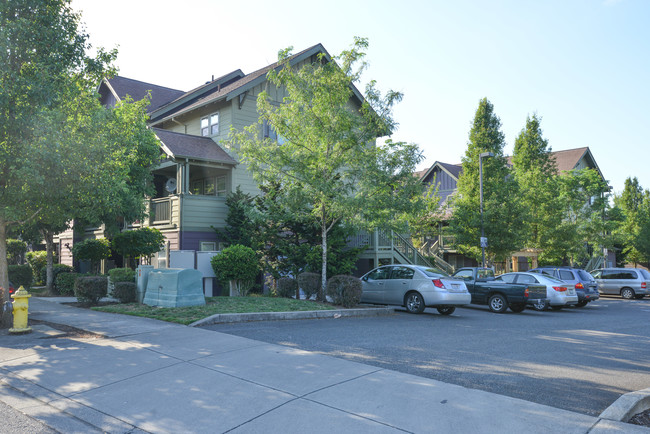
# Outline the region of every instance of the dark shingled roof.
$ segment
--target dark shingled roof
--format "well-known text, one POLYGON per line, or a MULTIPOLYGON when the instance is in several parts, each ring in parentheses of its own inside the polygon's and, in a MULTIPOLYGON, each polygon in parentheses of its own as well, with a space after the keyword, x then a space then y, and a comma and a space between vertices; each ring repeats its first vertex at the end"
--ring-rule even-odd
POLYGON ((462 171, 462 165, 460 164, 453 164, 438 162, 438 164, 439 164, 448 171, 457 179, 459 178, 460 174, 462 171))
MULTIPOLYGON (((243 92, 256 82, 265 80, 268 72, 280 66, 279 62, 275 62, 263 68, 229 82, 226 85, 217 87, 211 91, 200 95, 200 91, 203 86, 187 93, 183 96, 188 96, 194 92, 201 96, 190 104, 172 108, 174 104, 170 104, 170 111, 164 107, 152 116, 155 124, 173 115, 178 115, 203 106, 209 103, 224 99, 228 100, 243 92)), ((322 52, 328 57, 330 56, 321 44, 317 44, 291 56, 289 61, 293 61, 307 55, 311 52, 315 53, 322 52)), ((353 85, 353 90, 360 99, 364 98, 353 85)))
POLYGON ((157 128, 151 128, 162 143, 172 154, 173 158, 187 158, 222 163, 236 166, 237 162, 231 157, 216 143, 211 138, 184 134, 157 128))
POLYGON ((185 93, 183 91, 169 88, 124 77, 116 76, 107 80, 120 99, 124 99, 128 94, 135 101, 143 100, 148 91, 151 91, 151 101, 147 111, 151 112, 160 107, 174 100, 185 93))

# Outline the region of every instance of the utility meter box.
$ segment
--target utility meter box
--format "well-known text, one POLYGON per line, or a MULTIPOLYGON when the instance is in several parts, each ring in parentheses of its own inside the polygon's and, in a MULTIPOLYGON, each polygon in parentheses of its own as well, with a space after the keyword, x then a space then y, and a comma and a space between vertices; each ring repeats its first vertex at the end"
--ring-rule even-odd
POLYGON ((146 291, 143 303, 151 306, 170 307, 181 307, 188 306, 205 305, 205 298, 203 292, 202 272, 194 269, 175 269, 174 268, 153 270, 149 273, 146 291))

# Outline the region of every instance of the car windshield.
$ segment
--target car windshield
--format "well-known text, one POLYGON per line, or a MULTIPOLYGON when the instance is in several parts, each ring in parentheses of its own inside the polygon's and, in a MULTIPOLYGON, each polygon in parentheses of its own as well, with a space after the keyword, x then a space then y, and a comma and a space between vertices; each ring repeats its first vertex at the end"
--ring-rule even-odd
POLYGON ((639 273, 640 272, 644 279, 650 279, 650 272, 644 269, 638 269, 639 273))
POLYGON ((450 277, 448 274, 441 270, 436 268, 419 268, 420 271, 424 273, 427 277, 450 277))
POLYGON ((577 272, 580 278, 585 281, 590 281, 588 282, 594 281, 594 279, 592 275, 583 270, 577 270, 577 272))

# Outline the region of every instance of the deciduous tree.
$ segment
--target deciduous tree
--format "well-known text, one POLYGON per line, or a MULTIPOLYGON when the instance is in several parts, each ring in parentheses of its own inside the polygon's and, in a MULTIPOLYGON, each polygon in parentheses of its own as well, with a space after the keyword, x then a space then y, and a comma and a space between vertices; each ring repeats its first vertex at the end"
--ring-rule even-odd
POLYGON ((331 59, 324 53, 319 54, 313 62, 298 66, 292 65, 290 49, 279 52, 280 67, 269 72, 268 79, 270 84, 286 92, 282 101, 272 101, 269 94, 265 92, 258 96, 259 122, 234 137, 234 147, 240 146, 243 158, 259 183, 279 182, 288 194, 287 203, 299 208, 307 208, 319 224, 322 254, 321 268, 322 282, 319 298, 323 300, 327 271, 328 234, 338 222, 376 227, 382 225, 400 226, 411 212, 420 210, 423 206, 422 188, 412 174, 422 157, 416 145, 387 140, 384 144, 374 146, 376 138, 391 135, 396 125, 392 117, 392 106, 403 97, 400 93, 391 91, 382 96, 372 80, 366 88, 365 97, 361 101, 355 97, 355 84, 359 82, 366 65, 363 61, 368 40, 357 38, 352 48, 331 59), (261 134, 265 122, 281 138, 279 142, 261 134))

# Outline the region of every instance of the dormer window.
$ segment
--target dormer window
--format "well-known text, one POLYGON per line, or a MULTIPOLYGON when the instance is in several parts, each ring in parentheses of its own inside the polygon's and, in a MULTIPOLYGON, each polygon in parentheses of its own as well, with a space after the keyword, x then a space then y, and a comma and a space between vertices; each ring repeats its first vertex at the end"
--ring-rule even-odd
POLYGON ((218 112, 202 118, 201 119, 201 136, 210 136, 215 135, 219 133, 219 114, 218 112))

